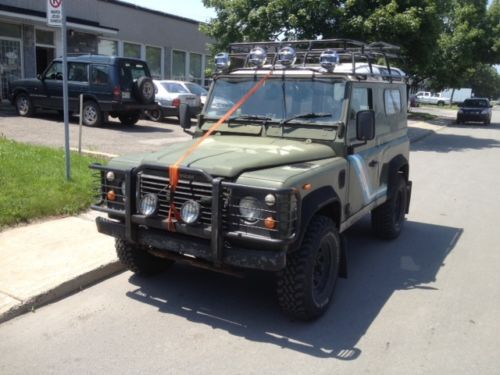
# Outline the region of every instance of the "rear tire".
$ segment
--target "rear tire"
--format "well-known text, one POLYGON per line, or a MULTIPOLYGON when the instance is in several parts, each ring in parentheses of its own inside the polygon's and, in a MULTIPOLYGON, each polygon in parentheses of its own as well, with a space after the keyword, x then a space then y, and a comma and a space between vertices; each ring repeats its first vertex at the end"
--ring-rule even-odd
POLYGON ((120 262, 129 270, 140 276, 150 276, 164 271, 172 265, 174 261, 156 257, 147 252, 146 248, 135 244, 133 244, 121 239, 115 239, 115 248, 120 262))
POLYGON ((148 118, 152 121, 157 122, 161 121, 163 117, 162 110, 160 109, 156 109, 154 110, 149 110, 146 112, 145 112, 148 118))
POLYGON ((337 280, 339 271, 341 244, 339 235, 334 223, 330 218, 323 216, 315 216, 311 221, 301 245, 300 249, 288 255, 286 267, 277 274, 277 295, 280 306, 287 315, 300 320, 311 320, 319 317, 328 309, 337 280))
POLYGON ((18 115, 20 116, 27 117, 31 117, 34 113, 34 108, 31 100, 28 94, 24 93, 18 93, 20 94, 16 95, 15 102, 16 110, 18 115))
POLYGON ((94 127, 101 126, 102 122, 102 114, 99 107, 97 103, 93 101, 86 101, 83 103, 82 118, 82 122, 84 125, 94 127))
POLYGON ((383 204, 372 211, 371 216, 371 224, 375 235, 383 239, 394 239, 399 236, 403 227, 407 204, 408 202, 408 195, 405 178, 402 174, 398 174, 398 177, 394 192, 390 198, 383 204))
POLYGON ((136 112, 125 112, 127 113, 123 113, 118 116, 120 121, 123 125, 131 126, 136 124, 139 121, 140 117, 140 113, 136 112))

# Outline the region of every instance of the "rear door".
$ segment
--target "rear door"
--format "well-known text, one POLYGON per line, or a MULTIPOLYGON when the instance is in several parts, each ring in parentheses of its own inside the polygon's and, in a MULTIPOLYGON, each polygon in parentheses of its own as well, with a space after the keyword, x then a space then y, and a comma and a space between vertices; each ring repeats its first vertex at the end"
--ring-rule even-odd
POLYGON ((140 77, 145 76, 150 77, 150 73, 146 63, 141 61, 122 59, 118 62, 119 66, 119 79, 121 91, 122 99, 124 101, 140 101, 140 99, 134 97, 134 85, 140 77))

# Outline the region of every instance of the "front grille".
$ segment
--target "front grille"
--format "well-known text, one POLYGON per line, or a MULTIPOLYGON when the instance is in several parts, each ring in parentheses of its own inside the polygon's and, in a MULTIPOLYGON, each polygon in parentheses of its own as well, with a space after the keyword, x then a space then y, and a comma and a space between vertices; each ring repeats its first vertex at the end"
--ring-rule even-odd
MULTIPOLYGON (((210 181, 207 181, 205 176, 196 174, 183 174, 181 171, 179 181, 174 196, 174 201, 177 211, 181 209, 182 204, 188 200, 193 200, 199 203, 201 207, 201 213, 199 222, 204 225, 211 225, 212 219, 211 209, 212 199, 212 185, 210 181)), ((145 170, 138 173, 139 194, 141 199, 146 193, 153 193, 158 195, 159 201, 159 208, 157 216, 164 218, 168 217, 170 202, 169 195, 170 197, 168 170, 161 171, 159 170, 145 170)))

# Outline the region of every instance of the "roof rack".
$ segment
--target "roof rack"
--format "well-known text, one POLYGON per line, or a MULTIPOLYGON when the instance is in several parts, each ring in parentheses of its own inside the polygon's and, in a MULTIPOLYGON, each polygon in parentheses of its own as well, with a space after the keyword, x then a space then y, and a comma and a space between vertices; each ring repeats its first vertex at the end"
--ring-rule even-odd
POLYGON ((251 50, 256 47, 260 47, 266 50, 268 61, 271 61, 270 66, 266 67, 261 67, 258 69, 275 69, 279 51, 284 47, 288 46, 294 48, 296 53, 296 62, 293 68, 288 69, 303 69, 308 68, 308 65, 319 65, 319 60, 321 53, 327 49, 335 51, 339 57, 340 63, 352 63, 352 69, 350 74, 359 75, 360 73, 356 71, 356 63, 366 63, 369 68, 369 76, 382 76, 392 81, 394 79, 403 79, 399 74, 396 75, 391 72, 391 66, 388 59, 395 59, 402 60, 400 52, 400 47, 384 42, 376 42, 368 44, 353 39, 340 39, 306 40, 290 41, 268 42, 251 42, 233 43, 229 45, 229 56, 231 60, 231 70, 240 69, 257 69, 248 64, 248 57, 251 50), (385 67, 388 73, 375 73, 372 64, 376 63, 383 58, 385 67))

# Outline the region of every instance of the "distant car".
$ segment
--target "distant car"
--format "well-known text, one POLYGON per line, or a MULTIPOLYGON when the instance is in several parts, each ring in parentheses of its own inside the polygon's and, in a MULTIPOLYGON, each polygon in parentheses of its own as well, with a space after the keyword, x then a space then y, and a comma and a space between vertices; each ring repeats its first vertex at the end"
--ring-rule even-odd
POLYGON ((451 103, 451 99, 443 96, 436 95, 432 95, 432 93, 430 92, 420 91, 415 94, 417 103, 422 104, 434 104, 440 106, 444 106, 445 104, 449 104, 451 103))
POLYGON ((201 110, 202 106, 200 97, 192 93, 184 86, 184 82, 180 81, 166 80, 154 80, 156 102, 157 101, 159 105, 157 109, 145 112, 152 121, 160 121, 163 117, 170 116, 179 117, 179 108, 182 103, 189 105, 190 114, 193 116, 197 115, 201 110))
POLYGON ((459 104, 460 109, 458 111, 456 120, 457 124, 468 122, 482 122, 486 125, 490 124, 492 115, 492 106, 487 98, 470 98, 472 99, 467 99, 461 104, 459 104))
MULTIPOLYGON (((79 95, 84 94, 83 103, 82 120, 84 125, 91 126, 100 126, 107 115, 119 118, 123 125, 134 125, 139 120, 143 110, 152 110, 156 108, 154 88, 149 69, 146 62, 142 60, 112 56, 94 55, 68 56, 68 93, 69 111, 79 113, 79 95)), ((62 65, 62 59, 55 59, 44 72, 36 78, 19 80, 10 83, 9 98, 20 116, 30 116, 38 109, 63 110, 62 65)))
POLYGON ((199 85, 195 83, 191 82, 181 82, 182 85, 190 92, 200 97, 201 103, 203 106, 205 103, 208 92, 206 89, 199 85))

